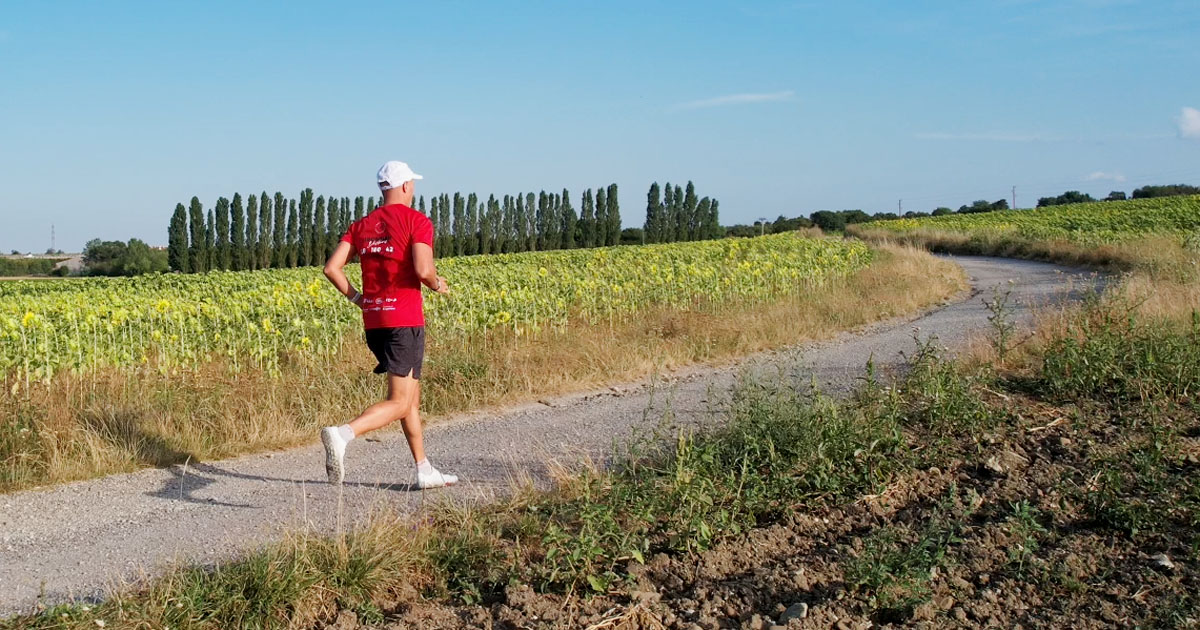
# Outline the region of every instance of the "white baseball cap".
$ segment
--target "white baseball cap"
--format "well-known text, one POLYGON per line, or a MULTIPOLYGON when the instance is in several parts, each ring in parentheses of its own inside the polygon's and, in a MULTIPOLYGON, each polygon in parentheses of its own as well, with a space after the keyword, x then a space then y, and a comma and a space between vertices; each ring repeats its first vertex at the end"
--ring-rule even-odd
POLYGON ((385 191, 390 189, 399 187, 406 182, 413 180, 419 180, 424 178, 421 175, 414 173, 411 169, 405 162, 395 161, 388 161, 379 170, 377 176, 377 181, 380 189, 385 191))

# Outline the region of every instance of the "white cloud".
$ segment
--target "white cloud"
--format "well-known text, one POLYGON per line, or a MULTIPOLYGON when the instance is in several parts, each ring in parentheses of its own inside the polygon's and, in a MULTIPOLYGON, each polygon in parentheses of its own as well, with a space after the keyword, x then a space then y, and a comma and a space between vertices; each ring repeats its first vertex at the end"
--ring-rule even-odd
POLYGON ((1100 171, 1095 171, 1083 177, 1084 181, 1102 181, 1123 182, 1127 179, 1125 176, 1119 173, 1111 173, 1100 171))
POLYGON ((1178 119, 1179 133, 1180 137, 1184 138, 1200 140, 1200 110, 1190 107, 1182 107, 1181 114, 1178 119))
POLYGON ((767 93, 747 93, 728 95, 707 99, 693 101, 676 105, 675 109, 693 109, 717 107, 721 106, 769 102, 790 101, 794 100, 794 91, 788 90, 779 92, 767 93))
POLYGON ((1008 142, 1029 142, 1057 140, 1057 138, 1043 136, 1038 134, 1004 133, 956 133, 934 132, 915 133, 914 138, 925 140, 981 141, 1008 142))

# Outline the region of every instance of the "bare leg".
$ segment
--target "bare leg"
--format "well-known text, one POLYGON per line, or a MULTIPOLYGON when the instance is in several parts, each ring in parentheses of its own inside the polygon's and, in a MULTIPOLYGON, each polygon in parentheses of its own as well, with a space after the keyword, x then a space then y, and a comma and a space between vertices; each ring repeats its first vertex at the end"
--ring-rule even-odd
MULTIPOLYGON (((369 432, 383 427, 394 421, 405 417, 413 409, 418 381, 409 375, 403 376, 388 373, 387 377, 388 387, 387 399, 372 405, 365 410, 349 424, 356 437, 361 436, 369 432)), ((405 422, 406 438, 408 434, 408 426, 405 422)), ((418 441, 420 435, 418 431, 418 441)))
POLYGON ((420 382, 416 380, 411 402, 410 409, 404 417, 402 423, 402 427, 409 445, 414 461, 420 463, 425 457, 423 446, 423 437, 421 419, 418 411, 420 398, 420 382))

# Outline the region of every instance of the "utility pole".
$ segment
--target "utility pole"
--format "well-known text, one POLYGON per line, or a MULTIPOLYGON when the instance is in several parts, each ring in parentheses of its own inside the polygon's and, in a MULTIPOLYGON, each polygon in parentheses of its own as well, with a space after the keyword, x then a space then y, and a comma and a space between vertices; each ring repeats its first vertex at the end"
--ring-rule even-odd
POLYGON ((1016 200, 1016 188, 1015 186, 1016 185, 1012 186, 1012 209, 1017 209, 1016 200))
POLYGON ((902 216, 903 215, 902 206, 902 199, 898 199, 898 216, 902 216))
POLYGON ((55 227, 52 222, 51 231, 51 249, 52 253, 55 249, 55 227))

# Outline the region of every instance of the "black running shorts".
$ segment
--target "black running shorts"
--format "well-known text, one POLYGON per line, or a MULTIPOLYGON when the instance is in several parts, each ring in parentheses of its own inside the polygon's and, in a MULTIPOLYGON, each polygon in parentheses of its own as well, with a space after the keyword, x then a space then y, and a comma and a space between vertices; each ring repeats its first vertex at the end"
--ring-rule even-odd
POLYGON ((397 327, 395 328, 379 328, 366 330, 366 343, 377 359, 378 363, 374 371, 377 375, 387 373, 403 376, 411 375, 415 380, 420 378, 425 346, 425 327, 397 327))

